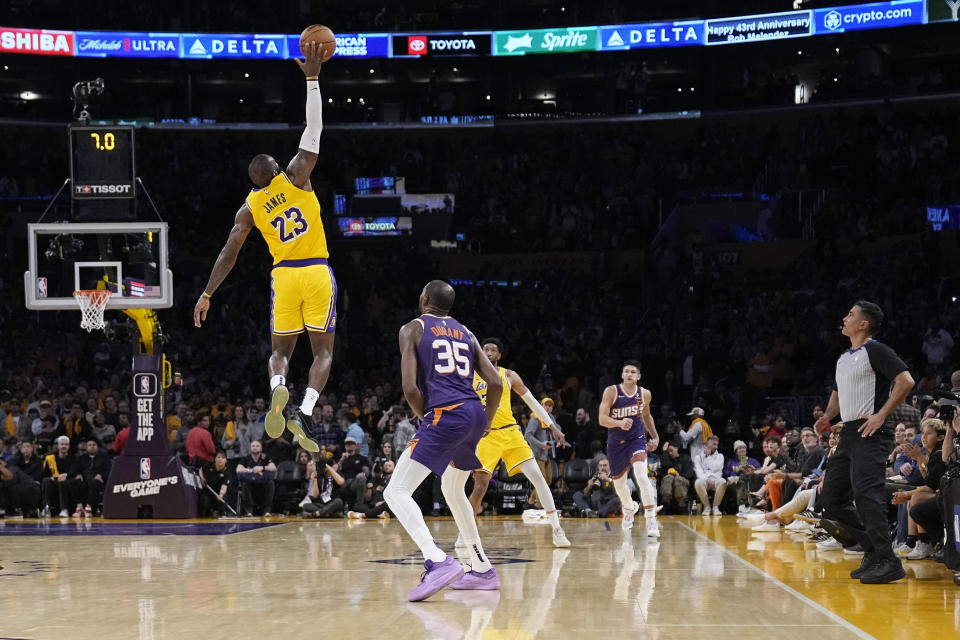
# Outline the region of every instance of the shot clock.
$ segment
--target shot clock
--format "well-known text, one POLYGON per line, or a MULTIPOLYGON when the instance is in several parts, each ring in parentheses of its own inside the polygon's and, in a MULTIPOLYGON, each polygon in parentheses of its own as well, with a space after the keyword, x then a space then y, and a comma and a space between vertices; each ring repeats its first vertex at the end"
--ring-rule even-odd
POLYGON ((121 126, 74 126, 69 128, 71 159, 71 173, 74 199, 131 199, 135 197, 135 178, 133 128, 121 126))

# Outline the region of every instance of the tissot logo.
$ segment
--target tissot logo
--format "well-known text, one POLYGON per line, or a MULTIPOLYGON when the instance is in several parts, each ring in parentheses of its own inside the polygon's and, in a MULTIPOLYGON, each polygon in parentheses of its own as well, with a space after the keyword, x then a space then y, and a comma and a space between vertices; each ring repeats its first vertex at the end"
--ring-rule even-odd
POLYGON ((427 51, 427 36, 408 36, 408 55, 424 55, 427 51))
POLYGON ((132 192, 132 186, 128 184, 117 185, 113 184, 109 185, 105 184, 83 185, 75 185, 75 195, 130 195, 132 192))

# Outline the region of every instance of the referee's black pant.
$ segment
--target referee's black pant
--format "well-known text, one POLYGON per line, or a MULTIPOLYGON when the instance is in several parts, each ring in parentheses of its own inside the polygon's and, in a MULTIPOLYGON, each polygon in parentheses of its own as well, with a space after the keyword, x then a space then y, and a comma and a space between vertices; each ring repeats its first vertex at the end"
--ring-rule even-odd
POLYGON ((867 552, 880 559, 896 557, 891 547, 887 517, 887 499, 885 489, 885 470, 886 460, 893 447, 894 440, 892 432, 883 427, 868 438, 863 438, 857 430, 865 420, 845 421, 839 443, 828 463, 821 495, 824 514, 845 528, 867 552))

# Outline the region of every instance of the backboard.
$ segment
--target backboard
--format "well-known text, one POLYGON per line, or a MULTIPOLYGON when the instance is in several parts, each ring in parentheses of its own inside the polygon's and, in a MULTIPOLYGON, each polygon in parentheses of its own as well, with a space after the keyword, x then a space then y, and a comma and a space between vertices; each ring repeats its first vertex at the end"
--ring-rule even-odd
POLYGON ((95 223, 59 223, 28 224, 28 269, 24 275, 26 308, 37 310, 78 310, 78 304, 73 296, 73 290, 108 288, 113 292, 106 309, 169 308, 173 303, 172 274, 168 267, 168 226, 165 222, 95 223))

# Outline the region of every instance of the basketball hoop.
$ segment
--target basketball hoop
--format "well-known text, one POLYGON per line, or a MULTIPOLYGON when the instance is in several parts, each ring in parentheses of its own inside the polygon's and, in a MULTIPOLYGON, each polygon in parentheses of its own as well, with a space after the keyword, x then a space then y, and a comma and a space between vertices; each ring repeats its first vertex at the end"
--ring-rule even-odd
POLYGON ((104 312, 112 292, 103 288, 102 290, 78 290, 73 292, 73 296, 77 301, 80 307, 82 317, 80 326, 88 332, 95 330, 101 330, 105 328, 104 312))

